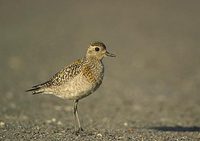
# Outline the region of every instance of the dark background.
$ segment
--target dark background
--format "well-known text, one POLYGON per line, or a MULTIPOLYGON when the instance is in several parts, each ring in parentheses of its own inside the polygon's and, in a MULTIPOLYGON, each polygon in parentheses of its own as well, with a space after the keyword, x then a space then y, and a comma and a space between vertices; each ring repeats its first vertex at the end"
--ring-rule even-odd
POLYGON ((112 0, 108 1, 86 0, 82 1, 26 0, 0 0, 0 76, 1 80, 0 89, 0 140, 10 139, 11 140, 29 140, 33 139, 44 140, 136 140, 146 139, 151 140, 173 140, 177 139, 190 140, 196 140, 200 139, 200 107, 199 87, 200 85, 200 32, 200 1, 196 0, 148 0, 116 1, 112 0), (79 113, 85 132, 77 136, 72 133, 74 129, 72 111, 72 101, 67 101, 48 95, 33 96, 24 92, 33 85, 42 82, 46 80, 56 72, 76 59, 84 56, 89 43, 97 40, 102 41, 106 44, 109 51, 116 54, 116 58, 104 58, 105 70, 105 76, 103 84, 93 95, 81 100, 79 107, 79 113))

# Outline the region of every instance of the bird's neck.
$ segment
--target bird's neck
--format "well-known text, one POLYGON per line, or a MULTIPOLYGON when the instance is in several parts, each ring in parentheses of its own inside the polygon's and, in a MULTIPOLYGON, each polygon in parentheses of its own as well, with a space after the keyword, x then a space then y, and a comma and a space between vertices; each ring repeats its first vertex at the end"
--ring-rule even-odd
POLYGON ((87 56, 86 59, 87 61, 93 63, 91 62, 95 63, 102 62, 102 59, 100 59, 94 56, 87 56))
POLYGON ((84 59, 86 59, 85 63, 92 68, 94 68, 98 70, 99 68, 101 70, 103 67, 103 63, 101 58, 101 60, 95 57, 87 57, 84 59))

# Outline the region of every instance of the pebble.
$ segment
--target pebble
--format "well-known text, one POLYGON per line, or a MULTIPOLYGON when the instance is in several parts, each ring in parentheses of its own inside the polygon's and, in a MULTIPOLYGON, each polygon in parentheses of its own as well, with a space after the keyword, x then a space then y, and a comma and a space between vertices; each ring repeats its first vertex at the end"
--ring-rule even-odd
POLYGON ((46 120, 47 124, 48 123, 56 122, 56 120, 57 119, 53 118, 50 120, 46 120))
POLYGON ((62 125, 62 122, 60 121, 57 122, 58 125, 62 125))
POLYGON ((0 127, 5 127, 5 123, 1 121, 0 123, 0 127))
POLYGON ((56 119, 54 118, 52 118, 52 122, 56 122, 56 119))
POLYGON ((97 136, 98 137, 102 137, 102 134, 98 133, 97 136))
POLYGON ((124 126, 128 126, 128 123, 126 122, 124 122, 124 126))

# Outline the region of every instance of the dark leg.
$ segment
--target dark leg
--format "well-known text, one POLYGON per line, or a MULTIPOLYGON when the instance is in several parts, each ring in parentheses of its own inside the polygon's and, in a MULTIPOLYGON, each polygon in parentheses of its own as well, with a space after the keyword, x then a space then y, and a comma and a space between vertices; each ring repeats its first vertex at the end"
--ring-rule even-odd
POLYGON ((74 118, 76 123, 78 123, 78 130, 76 128, 76 131, 80 132, 79 131, 83 131, 83 129, 82 128, 79 120, 77 107, 78 105, 78 100, 74 100, 74 118))

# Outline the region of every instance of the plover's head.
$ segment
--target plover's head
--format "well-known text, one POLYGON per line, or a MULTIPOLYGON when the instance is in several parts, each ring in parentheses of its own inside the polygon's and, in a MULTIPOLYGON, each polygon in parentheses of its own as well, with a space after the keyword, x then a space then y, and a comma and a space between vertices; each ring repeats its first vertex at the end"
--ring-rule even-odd
POLYGON ((106 47, 104 43, 103 42, 95 41, 96 42, 92 42, 88 48, 87 52, 86 57, 92 57, 96 58, 100 60, 104 58, 103 57, 107 56, 112 57, 116 57, 114 54, 110 53, 106 50, 106 47))

